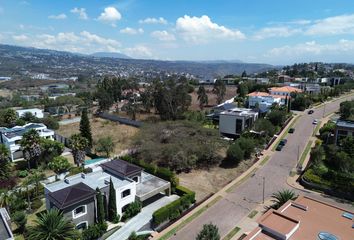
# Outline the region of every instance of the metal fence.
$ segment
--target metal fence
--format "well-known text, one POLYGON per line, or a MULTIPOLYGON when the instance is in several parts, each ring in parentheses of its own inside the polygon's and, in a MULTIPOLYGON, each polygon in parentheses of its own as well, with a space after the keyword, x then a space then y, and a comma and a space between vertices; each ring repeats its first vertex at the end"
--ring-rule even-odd
POLYGON ((142 122, 133 120, 115 115, 107 113, 103 112, 105 113, 102 113, 98 114, 98 117, 112 121, 131 126, 139 128, 144 124, 142 122))

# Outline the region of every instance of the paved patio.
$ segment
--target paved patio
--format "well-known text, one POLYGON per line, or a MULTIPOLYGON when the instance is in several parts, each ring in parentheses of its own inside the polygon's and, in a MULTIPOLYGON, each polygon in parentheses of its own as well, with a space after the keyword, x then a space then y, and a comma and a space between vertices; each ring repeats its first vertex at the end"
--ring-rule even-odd
POLYGON ((141 212, 137 215, 131 219, 123 226, 117 231, 107 238, 107 240, 126 240, 133 231, 139 232, 139 230, 143 228, 143 232, 147 230, 146 227, 149 223, 152 218, 152 216, 153 212, 162 207, 175 200, 179 198, 177 195, 172 195, 170 196, 165 196, 154 202, 143 208, 141 212))

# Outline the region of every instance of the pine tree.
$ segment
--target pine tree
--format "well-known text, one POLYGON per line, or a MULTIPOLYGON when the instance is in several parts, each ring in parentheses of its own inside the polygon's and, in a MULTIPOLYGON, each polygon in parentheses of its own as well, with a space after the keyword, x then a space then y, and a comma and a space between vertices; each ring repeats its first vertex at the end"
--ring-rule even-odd
POLYGON ((93 144, 91 129, 89 120, 88 115, 87 109, 85 107, 82 111, 81 119, 80 124, 80 130, 81 136, 82 136, 88 140, 88 147, 91 148, 92 148, 92 142, 93 144))
POLYGON ((203 228, 199 233, 196 238, 196 240, 220 240, 220 236, 219 234, 218 227, 217 226, 210 223, 211 224, 205 224, 204 223, 203 228))
POLYGON ((99 188, 96 188, 96 192, 97 206, 97 217, 96 221, 99 225, 100 224, 104 223, 105 219, 105 212, 104 208, 103 197, 99 188))
POLYGON ((116 194, 112 180, 113 179, 110 179, 109 192, 108 210, 108 217, 109 221, 114 221, 117 216, 116 199, 116 194))
POLYGON ((202 111, 204 107, 204 105, 208 104, 208 94, 207 96, 206 91, 204 87, 204 86, 201 85, 198 90, 197 95, 198 93, 199 106, 202 111))

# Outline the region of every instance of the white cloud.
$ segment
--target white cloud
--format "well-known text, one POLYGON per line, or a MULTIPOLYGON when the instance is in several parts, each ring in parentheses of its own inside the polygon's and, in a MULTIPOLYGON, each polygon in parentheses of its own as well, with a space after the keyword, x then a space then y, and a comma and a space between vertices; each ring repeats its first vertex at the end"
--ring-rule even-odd
POLYGON ((294 20, 289 22, 290 24, 303 25, 307 25, 313 22, 311 20, 303 19, 297 19, 299 20, 294 20))
POLYGON ((244 39, 245 35, 241 31, 237 30, 233 30, 225 27, 226 26, 219 25, 211 21, 211 20, 208 16, 204 15, 200 17, 191 17, 186 15, 177 19, 176 24, 176 29, 177 31, 185 41, 193 43, 205 43, 212 39, 244 39))
POLYGON ((306 34, 311 35, 328 35, 349 34, 354 34, 354 14, 350 15, 343 15, 331 17, 315 21, 315 23, 307 29, 306 34))
POLYGON ((151 33, 151 36, 161 41, 174 41, 176 39, 174 35, 164 30, 162 31, 155 31, 151 33))
POLYGON ((18 42, 24 42, 29 40, 29 37, 26 35, 22 34, 20 35, 16 35, 12 36, 13 39, 18 42))
POLYGON ((121 13, 114 7, 106 7, 103 12, 102 12, 98 18, 98 20, 104 22, 111 23, 111 25, 115 27, 115 22, 121 19, 122 17, 121 13))
POLYGON ((162 24, 166 25, 168 23, 167 20, 162 17, 157 18, 149 17, 148 18, 141 20, 139 20, 139 23, 142 24, 162 24))
POLYGON ((128 27, 125 28, 120 30, 120 33, 132 35, 140 34, 144 33, 144 30, 142 28, 136 29, 128 27))
POLYGON ((283 26, 285 27, 267 27, 262 29, 255 33, 254 38, 257 40, 261 40, 266 38, 281 37, 288 37, 302 32, 301 29, 293 29, 289 27, 283 26))
POLYGON ((137 45, 135 46, 130 48, 126 48, 122 51, 129 56, 133 57, 134 58, 152 58, 153 55, 151 49, 143 45, 137 45))
POLYGON ((78 14, 79 15, 79 19, 86 20, 88 19, 88 14, 87 16, 86 9, 84 8, 78 8, 76 7, 70 10, 70 12, 74 14, 78 14))
POLYGON ((62 20, 67 18, 66 14, 62 13, 63 14, 55 15, 51 15, 47 17, 50 19, 62 20))

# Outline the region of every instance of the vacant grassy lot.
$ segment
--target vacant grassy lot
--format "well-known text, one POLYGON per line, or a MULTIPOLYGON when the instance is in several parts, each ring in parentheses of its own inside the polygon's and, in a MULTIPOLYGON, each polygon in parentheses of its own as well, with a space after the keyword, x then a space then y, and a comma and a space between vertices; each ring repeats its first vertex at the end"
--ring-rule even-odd
MULTIPOLYGON (((116 123, 98 118, 94 118, 90 120, 92 133, 94 142, 103 137, 111 136, 115 145, 114 154, 119 154, 121 151, 131 147, 131 137, 139 130, 133 127, 116 123)), ((69 138, 72 134, 79 133, 79 122, 76 123, 74 123, 60 126, 59 130, 57 132, 62 135, 69 138)))
POLYGON ((252 164, 252 160, 248 160, 241 162, 238 166, 234 168, 230 168, 214 167, 207 170, 194 170, 189 173, 182 173, 178 175, 180 180, 180 184, 187 187, 192 190, 196 192, 196 199, 198 202, 210 194, 215 193, 223 187, 228 183, 233 180, 240 175, 249 168, 252 164))

